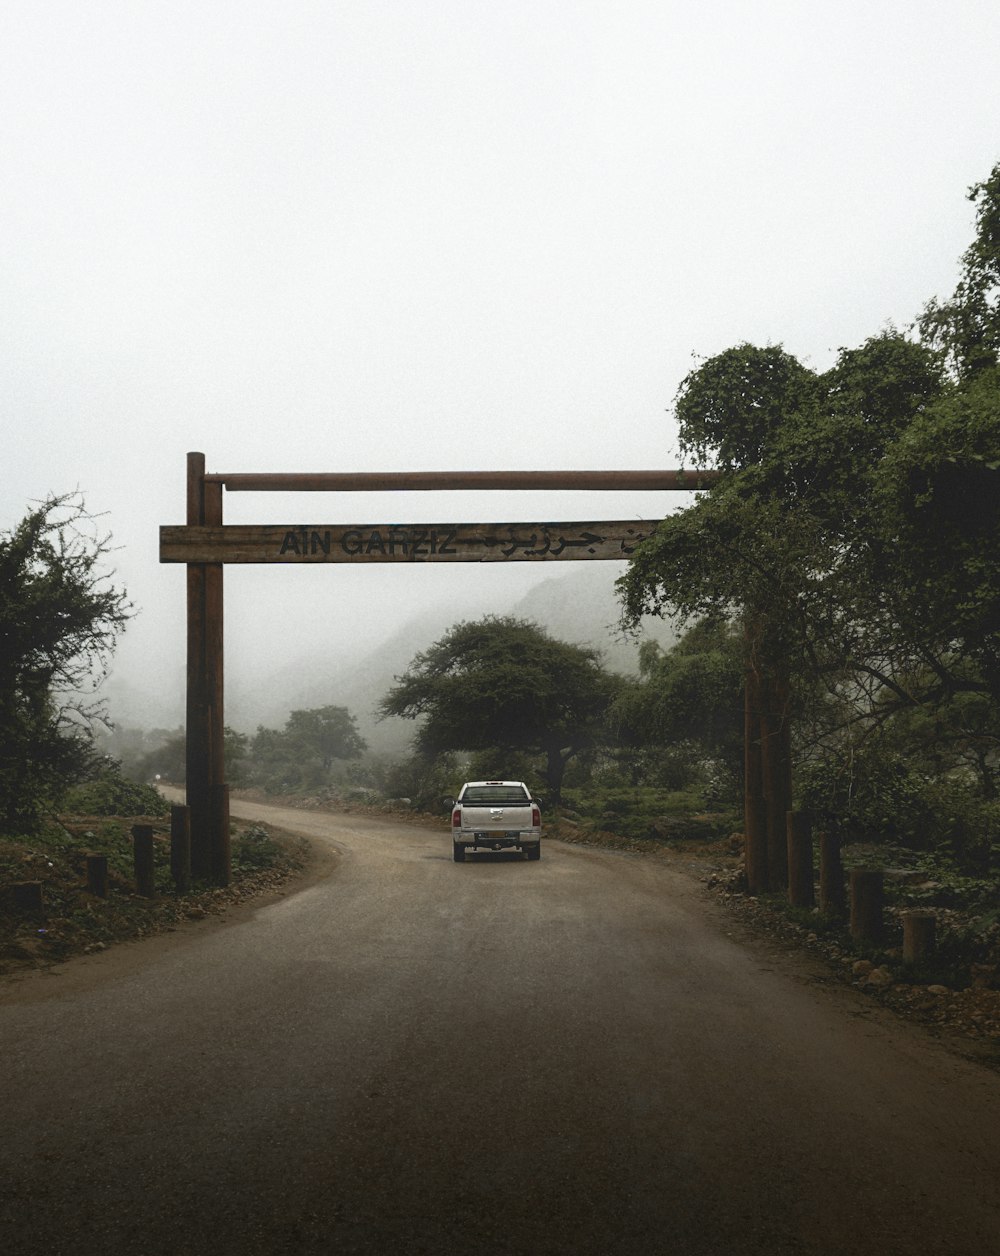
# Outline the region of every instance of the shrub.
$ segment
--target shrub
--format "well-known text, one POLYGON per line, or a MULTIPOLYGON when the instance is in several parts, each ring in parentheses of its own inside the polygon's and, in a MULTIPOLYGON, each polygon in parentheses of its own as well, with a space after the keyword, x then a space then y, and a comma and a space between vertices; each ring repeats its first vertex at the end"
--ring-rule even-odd
POLYGON ((111 816, 163 816, 169 812, 169 803, 151 786, 129 780, 121 775, 120 764, 115 760, 105 760, 94 779, 75 786, 66 791, 61 801, 62 810, 71 814, 111 816))
POLYGON ((415 756, 394 764, 385 772, 382 789, 387 798, 410 798, 414 809, 434 813, 442 813, 441 798, 455 794, 463 781, 467 778, 460 767, 456 756, 448 752, 434 757, 415 756))
POLYGON ((811 813, 818 825, 839 831, 845 837, 901 843, 917 850, 927 845, 932 828, 920 777, 900 753, 885 745, 870 743, 858 749, 846 761, 833 757, 803 765, 798 773, 798 807, 811 813))
POLYGON ((859 840, 900 847, 911 852, 935 852, 969 873, 985 873, 994 865, 1000 830, 1000 802, 982 799, 971 781, 956 774, 925 774, 904 760, 902 754, 875 744, 855 757, 849 768, 832 759, 803 766, 798 777, 798 805, 812 814, 815 824, 838 830, 846 841, 859 840))
POLYGON ((262 869, 275 866, 281 857, 281 849, 262 825, 254 824, 248 828, 239 832, 233 840, 231 848, 231 859, 234 867, 240 869, 262 869))

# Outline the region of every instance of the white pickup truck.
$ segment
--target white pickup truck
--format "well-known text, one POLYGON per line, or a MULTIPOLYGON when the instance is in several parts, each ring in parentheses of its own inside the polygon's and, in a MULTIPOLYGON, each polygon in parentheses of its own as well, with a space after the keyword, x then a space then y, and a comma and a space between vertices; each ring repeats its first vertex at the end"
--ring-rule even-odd
POLYGON ((451 811, 451 824, 454 858, 456 862, 464 861, 468 850, 486 850, 499 851, 506 848, 517 848, 530 860, 539 860, 541 831, 540 800, 533 799, 527 785, 518 781, 474 781, 463 784, 457 799, 446 798, 445 804, 451 811))

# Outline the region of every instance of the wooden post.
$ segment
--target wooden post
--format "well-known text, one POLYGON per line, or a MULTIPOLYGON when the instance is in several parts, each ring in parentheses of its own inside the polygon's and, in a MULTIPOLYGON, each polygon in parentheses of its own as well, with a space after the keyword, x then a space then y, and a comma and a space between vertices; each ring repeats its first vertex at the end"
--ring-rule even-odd
POLYGON ((936 914, 929 910, 911 910, 903 913, 903 960, 908 963, 916 963, 934 952, 936 944, 936 914))
MULTIPOLYGON (((191 809, 191 862, 193 875, 203 880, 219 876, 213 860, 213 851, 226 845, 228 834, 219 834, 214 790, 224 782, 224 732, 223 565, 219 563, 188 564, 187 742, 186 746, 187 802, 191 809)), ((204 454, 189 452, 187 484, 187 525, 215 527, 223 525, 222 482, 206 481, 204 454)), ((226 879, 229 875, 227 854, 226 879)))
POLYGON ((745 863, 748 892, 755 895, 768 891, 769 886, 766 823, 766 805, 763 792, 763 776, 760 731, 760 692, 759 677, 752 665, 746 668, 744 693, 745 709, 744 736, 744 807, 745 863))
MULTIPOLYGON (((206 586, 205 646, 207 698, 209 712, 209 875, 217 885, 229 885, 230 875, 229 791, 225 784, 224 737, 224 635, 223 563, 213 563, 205 566, 206 586)), ((222 483, 217 482, 205 483, 204 504, 206 525, 214 527, 223 525, 222 483)))
MULTIPOLYGON (((209 711, 209 772, 212 786, 221 785, 224 780, 224 703, 223 696, 224 678, 223 563, 205 564, 205 662, 206 700, 209 711)), ((222 484, 217 482, 204 484, 204 517, 206 526, 223 526, 222 484)))
POLYGON ((794 810, 786 812, 788 868, 788 897, 791 907, 811 908, 815 903, 814 886, 812 829, 808 815, 794 810))
POLYGON ((212 879, 217 885, 226 886, 230 884, 231 876, 230 811, 229 800, 229 787, 226 783, 213 786, 213 813, 212 818, 213 834, 212 857, 212 879))
POLYGON ((820 910, 826 914, 843 914, 846 904, 844 872, 841 859, 839 837, 832 831, 821 831, 819 835, 820 865, 820 910))
POLYGON ((881 939, 883 926, 883 873, 881 869, 857 869, 851 869, 850 878, 851 906, 850 919, 850 934, 855 941, 877 942, 881 939))
MULTIPOLYGON (((187 569, 187 697, 186 720, 186 797, 191 816, 192 871, 196 877, 207 878, 209 869, 208 807, 209 787, 209 741, 207 686, 205 667, 205 564, 188 564, 187 569)), ((186 521, 189 526, 204 526, 204 485, 205 459, 202 453, 189 453, 187 457, 187 504, 186 521)))
POLYGON ((151 898, 155 897, 154 849, 152 826, 146 825, 132 825, 134 867, 137 892, 144 897, 151 898))
POLYGON ((189 892, 191 881, 191 836, 190 807, 183 805, 171 806, 171 875, 178 893, 183 894, 189 892))
POLYGON ((108 861, 106 855, 90 853, 86 857, 87 888, 90 893, 102 898, 108 898, 108 861))
POLYGON ((787 838, 786 815, 791 806, 790 728, 787 712, 788 700, 788 684, 773 675, 764 678, 761 688, 763 698, 760 727, 762 759, 763 787, 767 810, 767 851, 770 887, 772 891, 786 888, 788 883, 787 838))

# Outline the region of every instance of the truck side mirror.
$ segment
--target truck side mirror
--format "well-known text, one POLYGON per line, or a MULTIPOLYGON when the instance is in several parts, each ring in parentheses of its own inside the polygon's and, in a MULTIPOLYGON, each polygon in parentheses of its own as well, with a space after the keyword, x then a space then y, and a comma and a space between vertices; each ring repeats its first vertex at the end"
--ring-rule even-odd
POLYGON ((441 799, 443 809, 447 811, 452 809, 455 804, 455 800, 451 796, 447 796, 441 799))

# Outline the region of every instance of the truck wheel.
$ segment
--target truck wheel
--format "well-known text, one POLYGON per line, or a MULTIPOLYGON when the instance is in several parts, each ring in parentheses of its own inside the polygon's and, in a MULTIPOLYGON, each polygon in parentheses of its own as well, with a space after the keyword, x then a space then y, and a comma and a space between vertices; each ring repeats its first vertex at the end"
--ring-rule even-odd
POLYGON ((525 852, 527 860, 536 860, 540 859, 541 853, 540 843, 525 847, 525 852))
POLYGON ((466 857, 465 845, 459 843, 453 843, 453 857, 455 862, 464 862, 466 857))

